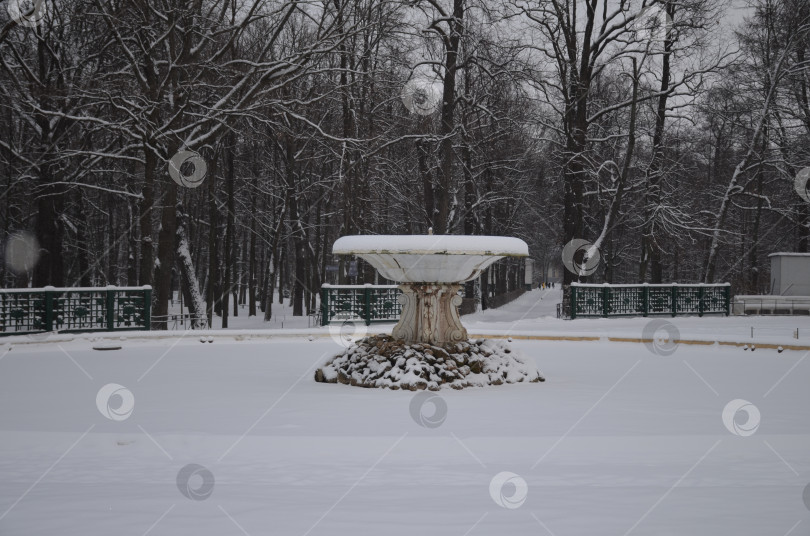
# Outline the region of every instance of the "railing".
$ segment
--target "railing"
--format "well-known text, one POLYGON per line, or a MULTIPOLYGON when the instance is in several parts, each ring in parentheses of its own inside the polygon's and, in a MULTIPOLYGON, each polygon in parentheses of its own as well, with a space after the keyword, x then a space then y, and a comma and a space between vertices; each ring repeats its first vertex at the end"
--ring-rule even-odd
POLYGON ((170 330, 207 329, 207 317, 204 312, 196 317, 190 313, 177 313, 165 315, 152 315, 151 319, 152 323, 155 327, 165 324, 165 329, 170 330), (198 327, 194 328, 195 320, 198 327))
POLYGON ((374 322, 398 322, 401 312, 401 306, 398 299, 401 292, 397 285, 332 285, 324 284, 321 289, 321 325, 325 326, 335 319, 344 320, 361 319, 368 325, 374 322))
POLYGON ((673 284, 659 285, 653 284, 631 285, 585 284, 571 283, 571 318, 584 317, 616 317, 620 316, 681 315, 730 314, 730 284, 707 284, 685 285, 673 284))
POLYGON ((734 315, 810 315, 810 297, 806 296, 753 295, 738 295, 733 298, 732 311, 734 315))
POLYGON ((126 330, 149 330, 151 319, 151 287, 119 287, 110 286, 103 288, 61 288, 47 287, 35 289, 0 289, 0 336, 58 331, 63 332, 111 331, 126 330))

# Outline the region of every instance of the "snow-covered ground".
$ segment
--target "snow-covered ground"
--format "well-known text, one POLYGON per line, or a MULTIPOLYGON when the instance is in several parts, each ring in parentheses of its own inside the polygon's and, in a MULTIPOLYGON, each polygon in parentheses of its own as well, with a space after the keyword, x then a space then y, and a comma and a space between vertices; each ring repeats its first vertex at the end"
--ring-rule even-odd
MULTIPOLYGON (((472 335, 500 335, 553 337, 558 336, 648 338, 651 333, 647 332, 653 320, 665 321, 676 330, 668 332, 687 340, 724 341, 810 346, 810 316, 731 316, 626 318, 561 320, 556 318, 556 308, 562 296, 559 289, 535 289, 502 307, 463 316, 462 321, 472 335)), ((310 327, 312 320, 307 317, 294 317, 286 300, 283 305, 273 304, 273 320, 264 323, 262 316, 247 317, 247 307, 240 308, 239 317, 229 317, 229 334, 235 336, 253 335, 251 336, 288 334, 328 336, 328 328, 310 327)), ((390 333, 393 324, 375 324, 368 328, 368 333, 390 333)), ((214 329, 220 329, 221 318, 214 318, 214 329)), ((178 305, 172 312, 180 313, 178 305)))
POLYGON ((724 316, 708 315, 703 317, 691 316, 679 317, 585 318, 573 320, 561 320, 556 318, 556 306, 560 301, 562 292, 558 289, 536 290, 525 294, 500 309, 493 309, 461 317, 469 332, 483 335, 505 333, 516 335, 625 337, 638 338, 649 334, 646 330, 655 319, 657 325, 665 322, 673 326, 676 337, 690 340, 771 343, 805 346, 810 346, 810 316, 724 316))
MULTIPOLYGON (((285 328, 264 339, 254 332, 212 332, 214 343, 201 343, 197 333, 166 338, 107 339, 121 350, 96 351, 91 336, 54 336, 42 342, 19 344, 20 338, 0 339, 0 535, 15 535, 308 534, 315 535, 398 534, 643 535, 810 535, 810 360, 806 351, 745 350, 736 347, 680 345, 666 350, 639 343, 514 340, 511 344, 536 362, 547 382, 416 393, 314 383, 315 367, 342 349, 323 328, 309 331, 318 337, 295 337, 285 328)), ((504 309, 463 317, 470 332, 530 332, 539 334, 640 332, 650 319, 561 321, 552 318, 554 297, 535 290, 504 309)), ((744 329, 810 328, 807 318, 675 318, 677 328, 691 336, 750 335, 744 329)))
MULTIPOLYGON (((309 328, 315 321, 307 316, 293 316, 293 309, 289 304, 289 299, 285 299, 283 304, 278 304, 277 300, 273 303, 271 320, 265 322, 261 311, 257 306, 257 316, 248 316, 249 311, 247 305, 240 305, 238 309, 238 316, 234 317, 232 313, 232 302, 230 307, 229 324, 229 329, 271 329, 275 330, 284 329, 296 329, 309 328)), ((169 313, 178 316, 181 312, 179 301, 169 305, 169 313)), ((213 323, 213 329, 221 329, 222 321, 221 317, 214 316, 213 323)), ((169 329, 176 330, 183 330, 182 326, 173 326, 169 329)), ((183 313, 188 313, 187 309, 183 309, 183 313)))

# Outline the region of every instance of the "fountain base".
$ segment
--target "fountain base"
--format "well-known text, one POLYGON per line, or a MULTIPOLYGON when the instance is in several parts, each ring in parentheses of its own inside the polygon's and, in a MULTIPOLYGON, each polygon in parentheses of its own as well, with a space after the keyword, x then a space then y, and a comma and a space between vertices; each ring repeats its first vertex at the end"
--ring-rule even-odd
POLYGON ((423 343, 440 345, 468 340, 468 335, 459 318, 458 307, 463 301, 457 292, 463 287, 458 284, 420 283, 406 283, 399 286, 402 292, 398 299, 402 306, 401 318, 391 333, 394 338, 403 340, 408 344, 423 343))
POLYGON ((475 386, 498 385, 506 383, 541 382, 545 380, 531 360, 512 350, 508 341, 492 340, 462 341, 440 345, 425 343, 409 343, 384 334, 361 339, 340 354, 331 359, 314 373, 317 382, 349 384, 362 387, 413 390, 438 390, 444 386, 459 389, 475 386))

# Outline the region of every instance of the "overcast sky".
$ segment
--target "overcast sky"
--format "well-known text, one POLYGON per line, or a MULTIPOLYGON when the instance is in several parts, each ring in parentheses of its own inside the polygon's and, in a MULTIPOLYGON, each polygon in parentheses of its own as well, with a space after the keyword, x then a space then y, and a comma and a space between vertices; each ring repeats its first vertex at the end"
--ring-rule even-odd
POLYGON ((736 26, 743 22, 743 18, 751 13, 751 9, 748 5, 748 0, 732 0, 732 4, 734 7, 730 9, 725 22, 730 26, 736 26))

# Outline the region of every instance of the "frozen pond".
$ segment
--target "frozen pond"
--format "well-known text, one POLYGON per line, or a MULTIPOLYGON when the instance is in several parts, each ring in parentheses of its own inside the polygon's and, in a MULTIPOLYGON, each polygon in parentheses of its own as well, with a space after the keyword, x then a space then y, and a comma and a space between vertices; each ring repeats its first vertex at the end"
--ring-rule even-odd
POLYGON ((314 383, 313 368, 340 348, 330 339, 253 341, 216 340, 211 345, 189 337, 149 341, 123 340, 121 351, 94 351, 87 339, 0 349, 0 535, 166 534, 459 535, 521 534, 562 536, 603 534, 800 535, 810 531, 810 515, 802 494, 810 479, 810 362, 806 352, 681 345, 669 356, 657 355, 643 344, 595 342, 514 341, 512 346, 532 357, 548 380, 544 383, 442 391, 429 395, 314 383), (738 398, 749 405, 723 424, 723 409, 738 398), (746 410, 760 414, 760 424, 746 419, 746 410))

